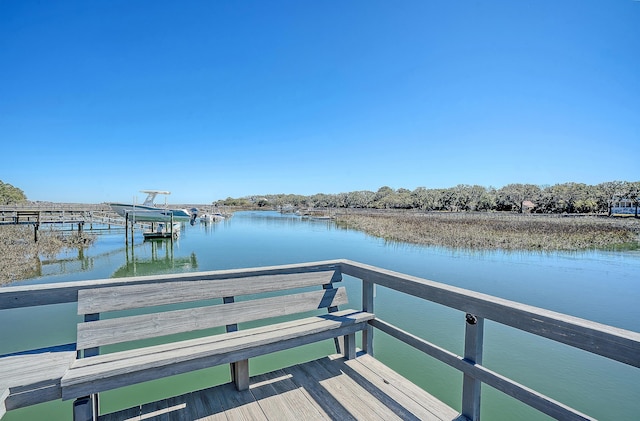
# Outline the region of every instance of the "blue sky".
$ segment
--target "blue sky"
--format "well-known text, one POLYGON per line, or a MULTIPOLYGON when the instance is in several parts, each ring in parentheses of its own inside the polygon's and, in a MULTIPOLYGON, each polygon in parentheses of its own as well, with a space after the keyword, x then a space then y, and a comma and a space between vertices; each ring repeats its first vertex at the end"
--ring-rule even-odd
POLYGON ((438 188, 466 184, 500 187, 510 183, 554 184, 571 181, 592 184, 614 180, 639 181, 640 159, 640 1, 627 0, 417 1, 56 1, 0 0, 0 180, 22 189, 30 200, 94 203, 143 199, 142 189, 171 190, 171 203, 206 203, 223 198, 276 193, 313 194, 396 188, 438 188))

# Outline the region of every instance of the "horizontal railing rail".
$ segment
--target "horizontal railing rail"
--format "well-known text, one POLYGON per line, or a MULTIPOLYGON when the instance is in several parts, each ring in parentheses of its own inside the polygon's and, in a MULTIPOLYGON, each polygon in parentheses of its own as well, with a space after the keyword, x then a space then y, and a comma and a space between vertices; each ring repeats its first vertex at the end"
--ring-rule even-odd
POLYGON ((0 288, 0 310, 26 307, 77 302, 77 294, 80 289, 107 287, 135 284, 170 282, 180 282, 202 280, 229 279, 254 276, 299 273, 336 269, 341 265, 339 260, 277 266, 197 272, 178 274, 143 276, 123 278, 92 280, 4 287, 0 288))
POLYGON ((369 282, 383 286, 480 317, 487 319, 572 346, 599 355, 640 368, 640 333, 626 330, 516 302, 399 273, 351 261, 343 261, 342 265, 343 273, 369 282))

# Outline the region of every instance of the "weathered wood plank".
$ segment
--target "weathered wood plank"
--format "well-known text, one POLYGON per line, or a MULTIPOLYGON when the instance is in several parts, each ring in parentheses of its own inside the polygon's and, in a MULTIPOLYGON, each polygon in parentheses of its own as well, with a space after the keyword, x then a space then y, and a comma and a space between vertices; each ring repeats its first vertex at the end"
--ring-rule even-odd
POLYGON ((246 359, 244 359, 239 361, 235 361, 232 365, 233 369, 233 379, 236 389, 241 391, 249 389, 249 361, 246 359))
POLYGON ((3 417, 6 412, 6 408, 5 401, 8 396, 9 396, 9 392, 8 388, 6 388, 0 387, 0 419, 3 417))
POLYGON ((75 351, 65 351, 63 352, 52 352, 9 356, 0 358, 0 390, 6 390, 8 394, 3 400, 6 410, 11 410, 61 398, 61 389, 60 382, 63 375, 75 359, 75 351))
MULTIPOLYGON (((271 396, 272 391, 288 410, 291 415, 292 420, 318 421, 328 419, 328 415, 323 410, 303 387, 299 387, 292 379, 293 376, 283 370, 276 370, 276 371, 257 376, 252 379, 251 390, 254 396, 258 401, 267 416, 271 413, 264 409, 262 393, 267 396, 271 396), (269 389, 268 392, 261 391, 261 388, 268 385, 269 389)), ((279 419, 279 414, 275 412, 274 416, 270 416, 271 419, 279 419)))
POLYGON ((24 388, 29 388, 38 383, 54 380, 58 380, 75 359, 75 351, 66 351, 64 352, 51 352, 36 354, 31 354, 17 355, 0 358, 0 387, 8 387, 14 392, 20 392, 24 388))
POLYGON ((219 399, 221 386, 187 393, 182 395, 140 405, 108 414, 101 415, 98 421, 128 421, 152 419, 155 421, 164 420, 168 420, 172 421, 176 420, 187 421, 197 420, 208 421, 228 421, 225 411, 219 399))
POLYGON ((318 316, 306 319, 316 319, 316 321, 282 329, 279 324, 271 325, 273 331, 265 331, 263 327, 255 331, 251 329, 221 335, 138 349, 138 353, 129 353, 127 359, 123 358, 125 352, 102 355, 76 361, 72 367, 62 379, 62 399, 69 399, 119 387, 204 368, 250 358, 323 340, 355 332, 362 329, 367 320, 374 316, 367 313, 355 313, 339 318, 331 315, 331 319, 318 316))
MULTIPOLYGON (((383 405, 389 409, 400 418, 404 420, 416 419, 424 419, 419 417, 412 411, 406 409, 398 400, 401 394, 395 393, 392 387, 379 379, 372 381, 371 377, 367 378, 349 366, 344 363, 348 360, 334 356, 323 360, 318 360, 327 370, 335 375, 345 375, 361 388, 358 392, 358 395, 367 397, 362 401, 368 406, 383 405)), ((433 414, 421 408, 424 416, 426 414, 433 418, 433 414)))
POLYGON ((364 420, 396 420, 400 418, 389 409, 385 407, 378 401, 367 396, 367 391, 342 372, 324 364, 317 360, 304 365, 302 370, 314 380, 320 383, 327 393, 331 394, 338 404, 344 408, 357 419, 364 420))
POLYGON ((177 281, 170 284, 162 283, 131 285, 80 290, 78 294, 78 315, 106 312, 205 300, 226 297, 255 294, 314 286, 339 281, 338 277, 334 276, 335 271, 319 271, 309 273, 268 275, 218 280, 203 280, 177 281))
POLYGON ((243 420, 252 421, 267 420, 267 418, 262 410, 254 398, 250 390, 240 391, 236 391, 232 385, 228 384, 220 387, 219 392, 220 392, 219 397, 228 419, 233 420, 243 420))
MULTIPOLYGON (((224 335, 214 335, 196 338, 179 342, 175 342, 157 345, 150 347, 119 351, 120 352, 100 355, 99 360, 103 363, 107 363, 117 361, 121 359, 128 359, 140 356, 147 352, 151 354, 160 353, 177 349, 184 347, 193 347, 225 341, 233 337, 238 338, 246 337, 250 338, 264 333, 268 335, 275 331, 272 324, 228 333, 224 335)), ((323 320, 334 320, 342 323, 344 318, 350 319, 354 323, 358 323, 366 321, 373 317, 373 315, 350 309, 346 309, 331 314, 288 321, 277 324, 277 330, 286 330, 292 328, 308 329, 305 325, 311 325, 319 323, 323 320)), ((95 364, 96 357, 91 357, 91 359, 81 359, 74 361, 73 367, 81 367, 95 364)))
POLYGON ((340 260, 331 261, 313 262, 296 264, 240 269, 235 269, 177 274, 157 275, 108 279, 56 283, 6 287, 0 288, 0 309, 7 309, 64 303, 77 301, 78 291, 84 289, 130 285, 158 283, 168 283, 184 281, 193 281, 240 278, 267 275, 276 275, 294 273, 305 273, 317 271, 340 270, 340 260))
POLYGON ((410 412, 419 419, 451 421, 457 419, 462 420, 458 412, 405 378, 368 354, 361 354, 355 359, 342 362, 351 370, 344 369, 346 374, 355 378, 361 377, 375 387, 379 388, 382 392, 402 406, 405 410, 410 412))
POLYGON ((91 322, 79 323, 77 330, 77 349, 82 349, 163 336, 173 334, 200 330, 223 326, 232 323, 239 323, 299 313, 335 305, 340 305, 348 303, 345 287, 335 289, 323 290, 210 306, 101 320, 91 322))
MULTIPOLYGON (((262 411, 268 419, 273 419, 278 416, 281 419, 294 419, 293 407, 289 406, 284 400, 283 395, 279 395, 272 384, 272 378, 266 375, 263 375, 252 378, 250 392, 260 407, 262 411)), ((298 418, 302 420, 307 418, 298 418)))
POLYGON ((213 388, 203 390, 190 393, 189 399, 192 403, 192 407, 195 411, 195 416, 191 419, 196 419, 206 421, 227 421, 227 418, 218 395, 213 388))
POLYGON ((296 385, 309 394, 314 403, 320 407, 323 413, 326 414, 328 419, 333 420, 356 421, 355 416, 346 409, 319 381, 311 376, 306 367, 306 363, 286 368, 286 372, 292 374, 292 380, 296 385))
MULTIPOLYGON (((472 315, 466 314, 464 356, 465 360, 475 364, 481 365, 483 357, 484 323, 484 319, 472 315)), ((470 376, 464 373, 463 378, 462 401, 462 414, 472 421, 477 421, 480 419, 481 399, 481 381, 470 376)))
POLYGON ((630 331, 508 300, 427 280, 412 276, 355 262, 344 260, 342 264, 342 272, 377 284, 491 320, 599 355, 640 368, 640 332, 630 331))
POLYGON ((345 317, 344 321, 324 320, 320 317, 307 319, 309 323, 295 325, 285 328, 279 325, 269 325, 270 329, 261 328, 245 330, 224 335, 220 335, 143 348, 111 354, 102 355, 86 359, 76 360, 71 369, 63 378, 62 383, 63 387, 78 382, 93 380, 92 376, 99 376, 125 374, 134 370, 154 369, 158 365, 176 363, 222 354, 223 362, 230 362, 300 345, 361 329, 370 315, 356 313, 353 318, 345 317))
MULTIPOLYGON (((375 288, 374 284, 363 279, 362 282, 362 310, 371 313, 375 313, 374 304, 375 288)), ((374 356, 373 341, 373 327, 368 325, 362 334, 362 347, 365 352, 370 355, 374 356)))

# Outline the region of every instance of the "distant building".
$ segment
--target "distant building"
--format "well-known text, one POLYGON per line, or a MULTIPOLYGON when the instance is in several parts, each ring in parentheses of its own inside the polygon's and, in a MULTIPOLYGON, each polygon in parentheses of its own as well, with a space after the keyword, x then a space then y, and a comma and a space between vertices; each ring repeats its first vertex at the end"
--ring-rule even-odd
POLYGON ((522 202, 521 211, 523 213, 531 213, 533 210, 537 205, 532 202, 528 200, 526 200, 522 202))
POLYGON ((609 216, 613 216, 617 215, 621 216, 628 215, 633 215, 638 218, 638 201, 627 198, 615 198, 609 201, 609 216))

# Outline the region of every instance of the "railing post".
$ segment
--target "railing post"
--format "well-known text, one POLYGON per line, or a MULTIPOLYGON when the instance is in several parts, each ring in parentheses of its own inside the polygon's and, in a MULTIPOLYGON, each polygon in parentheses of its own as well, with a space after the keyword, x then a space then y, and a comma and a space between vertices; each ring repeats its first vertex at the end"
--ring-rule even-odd
MULTIPOLYGON (((231 378, 237 390, 241 391, 249 389, 249 360, 246 359, 230 363, 231 378)), ((226 333, 239 331, 237 323, 226 325, 226 333)), ((235 303, 235 296, 229 296, 227 297, 223 297, 223 304, 235 303)))
MULTIPOLYGON (((73 405, 73 421, 94 421, 98 420, 100 411, 99 396, 97 393, 89 396, 81 397, 76 400, 73 405)), ((99 347, 90 348, 84 349, 82 353, 82 357, 85 358, 99 355, 99 347)), ((100 314, 98 313, 84 314, 84 322, 90 322, 100 320, 100 314)), ((77 352, 77 358, 81 357, 79 349, 77 352)))
MULTIPOLYGON (((375 284, 363 279, 362 282, 362 310, 370 313, 374 313, 374 290, 375 284)), ((372 356, 374 355, 373 344, 373 327, 368 324, 362 332, 362 343, 363 351, 372 356)))
MULTIPOLYGON (((483 344, 484 319, 471 314, 466 314, 465 342, 464 359, 471 363, 478 364, 482 364, 483 344)), ((465 373, 463 379, 462 404, 462 415, 471 421, 480 421, 481 388, 481 382, 465 373)))

